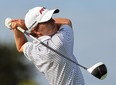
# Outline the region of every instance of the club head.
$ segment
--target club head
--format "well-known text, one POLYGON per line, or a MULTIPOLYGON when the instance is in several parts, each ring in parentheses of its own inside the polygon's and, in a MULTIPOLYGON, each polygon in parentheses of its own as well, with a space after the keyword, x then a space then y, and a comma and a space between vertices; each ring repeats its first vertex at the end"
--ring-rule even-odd
POLYGON ((98 63, 87 69, 92 75, 101 80, 105 79, 107 75, 107 69, 105 65, 106 64, 104 64, 101 62, 98 63))

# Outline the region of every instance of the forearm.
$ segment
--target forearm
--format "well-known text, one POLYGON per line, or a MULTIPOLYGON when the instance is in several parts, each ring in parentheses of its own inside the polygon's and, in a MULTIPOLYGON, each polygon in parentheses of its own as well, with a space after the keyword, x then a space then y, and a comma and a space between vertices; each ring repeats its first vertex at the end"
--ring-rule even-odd
POLYGON ((69 19, 65 18, 54 18, 56 24, 58 28, 63 25, 68 25, 72 27, 72 23, 69 19))
POLYGON ((27 41, 27 39, 24 34, 19 31, 20 30, 15 29, 13 30, 14 34, 14 37, 17 49, 19 52, 23 52, 23 46, 27 41))
POLYGON ((20 19, 13 19, 11 22, 11 27, 14 33, 14 37, 17 49, 19 52, 23 52, 23 46, 27 41, 27 39, 24 34, 17 29, 18 26, 24 29, 24 30, 28 30, 27 29, 25 25, 24 20, 20 19))

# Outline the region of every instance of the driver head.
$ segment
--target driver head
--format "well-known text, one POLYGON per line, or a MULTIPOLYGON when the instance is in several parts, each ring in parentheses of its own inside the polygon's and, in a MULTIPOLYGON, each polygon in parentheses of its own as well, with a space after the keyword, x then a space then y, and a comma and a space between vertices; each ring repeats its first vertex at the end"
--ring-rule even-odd
POLYGON ((97 78, 102 80, 106 78, 107 74, 107 69, 105 65, 106 64, 104 64, 101 62, 100 62, 96 64, 88 69, 87 69, 91 74, 97 78))

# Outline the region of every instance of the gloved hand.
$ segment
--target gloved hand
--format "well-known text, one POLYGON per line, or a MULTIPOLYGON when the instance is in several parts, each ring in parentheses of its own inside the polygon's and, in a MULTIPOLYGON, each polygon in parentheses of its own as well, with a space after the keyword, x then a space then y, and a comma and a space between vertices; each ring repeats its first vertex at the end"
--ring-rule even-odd
POLYGON ((6 18, 5 23, 5 27, 6 25, 9 29, 13 30, 18 28, 16 27, 20 27, 24 29, 24 30, 28 30, 27 29, 25 25, 25 23, 23 19, 16 19, 6 18))

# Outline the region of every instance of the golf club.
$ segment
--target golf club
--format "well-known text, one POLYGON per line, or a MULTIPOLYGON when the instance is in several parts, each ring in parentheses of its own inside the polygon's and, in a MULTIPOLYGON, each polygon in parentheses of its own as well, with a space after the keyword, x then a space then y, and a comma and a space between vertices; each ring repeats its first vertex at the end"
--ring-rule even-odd
MULTIPOLYGON (((41 43, 40 44, 44 45, 44 46, 53 51, 62 57, 72 62, 86 70, 95 77, 101 80, 105 79, 107 75, 107 69, 105 65, 106 64, 104 64, 101 62, 97 63, 89 68, 86 67, 72 60, 59 52, 50 47, 44 43, 40 41, 40 40, 36 38, 31 35, 29 34, 31 33, 29 33, 21 28, 22 27, 17 27, 17 29, 28 36, 37 41, 41 43)), ((11 27, 11 20, 13 19, 9 18, 6 18, 5 22, 5 26, 11 29, 10 25, 11 27)))

